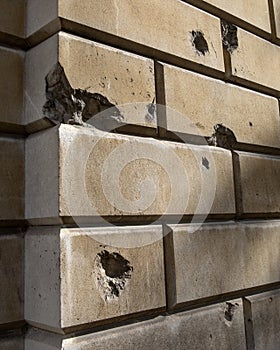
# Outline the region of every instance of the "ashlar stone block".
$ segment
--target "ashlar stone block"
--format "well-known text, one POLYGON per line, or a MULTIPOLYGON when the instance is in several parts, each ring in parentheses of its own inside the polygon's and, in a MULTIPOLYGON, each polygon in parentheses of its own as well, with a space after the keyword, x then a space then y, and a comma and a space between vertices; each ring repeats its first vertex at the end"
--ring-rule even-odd
POLYGON ((49 218, 57 222, 69 218, 77 223, 88 218, 101 220, 127 217, 137 219, 140 215, 147 218, 151 217, 156 219, 164 215, 183 216, 181 215, 234 214, 235 208, 231 152, 218 148, 210 148, 206 146, 194 146, 143 138, 101 132, 96 129, 62 124, 59 128, 56 127, 29 137, 26 142, 27 161, 26 188, 26 218, 34 223, 42 223, 49 218))
POLYGON ((117 227, 66 229, 52 226, 31 228, 26 235, 25 248, 25 264, 26 268, 25 279, 25 318, 28 323, 37 327, 60 333, 76 328, 86 328, 99 321, 105 322, 116 317, 123 318, 135 313, 151 313, 165 308, 165 287, 162 234, 161 226, 117 227))
POLYGON ((255 287, 272 283, 279 282, 279 265, 280 221, 269 221, 216 224, 206 224, 200 227, 192 225, 176 225, 169 237, 168 248, 169 260, 167 278, 167 284, 170 290, 168 297, 170 306, 175 307, 180 304, 193 302, 194 300, 212 297, 227 293, 255 287))

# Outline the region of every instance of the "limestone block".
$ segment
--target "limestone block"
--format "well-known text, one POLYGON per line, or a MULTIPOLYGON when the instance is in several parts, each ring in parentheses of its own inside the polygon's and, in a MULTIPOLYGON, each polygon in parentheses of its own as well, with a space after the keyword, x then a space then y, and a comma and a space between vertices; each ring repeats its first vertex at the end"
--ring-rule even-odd
POLYGON ((242 78, 276 90, 280 90, 280 84, 278 78, 278 73, 280 69, 280 47, 241 29, 238 29, 237 35, 238 37, 238 48, 232 52, 231 56, 232 70, 233 77, 234 76, 242 78))
POLYGON ((0 278, 1 282, 0 295, 0 328, 1 325, 20 321, 24 319, 23 312, 23 284, 24 276, 23 278, 24 270, 24 241, 21 234, 0 234, 0 278))
POLYGON ((12 35, 22 38, 24 37, 24 30, 25 8, 25 0, 1 0, 0 24, 0 32, 6 33, 12 35))
POLYGON ((258 144, 274 147, 279 147, 280 134, 279 111, 277 99, 220 81, 207 77, 170 66, 164 64, 164 71, 166 102, 168 107, 167 112, 167 129, 171 131, 180 132, 193 133, 208 136, 212 135, 214 125, 218 124, 222 124, 231 129, 234 133, 238 142, 258 144), (264 129, 263 119, 265 115, 266 124, 264 129))
POLYGON ((26 106, 25 110, 26 124, 41 120, 44 116, 59 121, 64 117, 68 121, 76 112, 71 95, 75 95, 77 99, 84 98, 83 121, 95 125, 104 124, 109 118, 111 123, 105 130, 124 124, 140 125, 156 129, 156 116, 154 111, 149 112, 149 108, 155 97, 154 74, 153 61, 90 41, 63 33, 61 33, 52 37, 31 50, 27 53, 26 66, 26 106), (109 107, 110 115, 103 116, 98 119, 92 116, 109 107), (60 89, 53 91, 54 82, 60 82, 60 89), (58 62, 64 69, 64 73, 62 72, 58 62), (82 89, 75 93, 72 89, 82 89), (68 100, 62 97, 66 95, 68 100), (48 92, 46 97, 46 86, 48 92))
POLYGON ((0 194, 0 222, 6 220, 19 220, 24 218, 24 139, 15 139, 8 137, 0 137, 0 177, 1 181, 0 194))
POLYGON ((242 196, 243 209, 244 213, 280 213, 280 203, 279 198, 280 184, 279 180, 280 174, 280 157, 273 157, 257 155, 243 152, 239 152, 240 170, 240 177, 242 196))
POLYGON ((1 337, 0 340, 0 346, 1 350, 24 350, 24 341, 23 337, 17 337, 19 336, 13 337, 9 336, 11 337, 1 337))
POLYGON ((35 350, 39 348, 42 350, 56 350, 60 349, 69 350, 94 350, 98 349, 103 350, 113 348, 117 350, 129 350, 133 349, 138 350, 147 349, 156 350, 160 349, 167 350, 173 349, 180 350, 198 350, 211 349, 216 350, 233 348, 237 350, 246 349, 242 305, 242 301, 239 299, 191 311, 179 313, 165 317, 161 316, 151 320, 120 327, 113 329, 86 335, 74 338, 65 339, 61 336, 34 330, 29 331, 26 338, 26 350, 35 350))
POLYGON ((24 55, 22 51, 9 49, 4 47, 0 47, 0 74, 2 82, 0 86, 0 106, 1 110, 0 119, 0 124, 3 123, 14 125, 21 125, 23 122, 23 77, 24 59, 24 55))
POLYGON ((194 146, 143 138, 101 132, 95 129, 62 124, 59 128, 52 128, 38 134, 31 135, 26 142, 26 218, 32 222, 41 219, 64 217, 70 217, 78 223, 84 218, 118 217, 129 216, 127 217, 151 216, 195 214, 207 215, 209 212, 213 214, 232 214, 235 210, 231 152, 226 150, 204 146, 194 146))
POLYGON ((276 282, 279 282, 279 263, 280 221, 262 222, 254 222, 218 224, 206 224, 201 227, 197 227, 190 225, 178 225, 173 228, 173 233, 170 237, 168 248, 170 259, 174 259, 174 266, 171 260, 167 266, 169 270, 167 277, 167 283, 177 290, 175 294, 169 294, 170 305, 175 306, 181 303, 191 302, 197 299, 205 298, 276 282), (173 250, 174 245, 174 258, 172 258, 173 250))
POLYGON ((26 235, 25 250, 26 257, 25 292, 25 318, 29 324, 58 332, 67 331, 68 327, 86 326, 99 321, 124 316, 139 312, 148 312, 165 307, 165 287, 163 257, 162 232, 161 226, 148 226, 117 228, 117 227, 70 229, 61 229, 57 227, 39 227, 30 229, 26 235))
MULTIPOLYGON (((163 6, 160 0, 147 1, 137 0, 129 0, 125 1, 119 0, 108 0, 101 2, 98 0, 86 0, 78 2, 71 0, 58 0, 58 15, 61 19, 71 21, 69 25, 73 22, 101 31, 144 45, 148 47, 157 49, 194 62, 220 70, 224 69, 222 49, 220 34, 220 23, 219 19, 187 4, 176 0, 169 1, 163 6)), ((35 26, 32 22, 28 24, 29 32, 33 32, 40 27, 40 22, 36 21, 35 26)), ((53 14, 48 20, 53 21, 58 17, 52 9, 53 14)), ((39 17, 36 12, 37 17, 46 19, 46 15, 39 14, 39 17)), ((51 1, 51 7, 55 6, 55 1, 51 1)), ((62 28, 66 22, 62 21, 62 28)), ((43 20, 41 26, 46 23, 43 20)), ((83 34, 87 31, 83 28, 83 34)), ((31 2, 35 4, 35 0, 31 2)))
POLYGON ((278 348, 280 343, 280 328, 279 330, 280 319, 279 312, 280 308, 280 290, 264 293, 257 295, 244 298, 247 305, 247 309, 250 310, 248 314, 245 314, 246 319, 252 329, 253 339, 256 350, 263 350, 261 349, 273 350, 278 348))
POLYGON ((275 17, 276 31, 277 37, 280 38, 280 1, 278 0, 273 0, 274 12, 275 17))
POLYGON ((252 0, 246 1, 239 0, 232 2, 225 0, 206 0, 206 2, 243 20, 265 31, 270 32, 270 28, 269 9, 267 1, 257 0, 258 1, 252 0))

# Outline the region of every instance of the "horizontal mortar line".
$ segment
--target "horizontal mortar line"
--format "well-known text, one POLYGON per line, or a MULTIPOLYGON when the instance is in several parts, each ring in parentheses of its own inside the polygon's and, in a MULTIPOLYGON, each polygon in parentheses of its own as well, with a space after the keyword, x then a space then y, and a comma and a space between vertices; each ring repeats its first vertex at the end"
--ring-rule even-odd
POLYGON ((19 336, 24 335, 25 331, 26 323, 23 319, 22 321, 18 321, 12 322, 6 324, 2 324, 0 327, 0 339, 6 337, 4 338, 8 337, 19 336))
MULTIPOLYGON (((231 14, 226 11, 219 8, 213 5, 200 0, 179 0, 185 3, 193 6, 219 18, 227 21, 246 31, 274 44, 279 45, 279 40, 275 40, 271 32, 267 32, 264 30, 236 16, 231 14)), ((268 20, 270 26, 270 19, 269 21, 268 20)))
POLYGON ((1 229, 14 228, 24 228, 28 226, 28 221, 24 219, 14 219, 16 220, 10 219, 0 219, 0 231, 1 229))
POLYGON ((193 310, 231 300, 250 296, 259 294, 270 291, 276 290, 280 288, 280 281, 276 282, 253 287, 221 294, 220 295, 205 297, 206 298, 197 299, 187 302, 183 302, 175 306, 172 310, 168 310, 168 314, 174 314, 186 311, 193 310))

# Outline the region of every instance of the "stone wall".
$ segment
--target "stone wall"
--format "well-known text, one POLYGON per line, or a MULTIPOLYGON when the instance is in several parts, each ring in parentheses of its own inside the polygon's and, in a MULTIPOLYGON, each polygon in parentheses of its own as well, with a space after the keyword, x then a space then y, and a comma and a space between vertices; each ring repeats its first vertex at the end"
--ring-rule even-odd
POLYGON ((172 0, 1 0, 0 25, 0 132, 1 185, 0 194, 0 350, 176 349, 180 350, 217 349, 275 350, 280 348, 280 129, 279 108, 280 86, 280 1, 172 0))

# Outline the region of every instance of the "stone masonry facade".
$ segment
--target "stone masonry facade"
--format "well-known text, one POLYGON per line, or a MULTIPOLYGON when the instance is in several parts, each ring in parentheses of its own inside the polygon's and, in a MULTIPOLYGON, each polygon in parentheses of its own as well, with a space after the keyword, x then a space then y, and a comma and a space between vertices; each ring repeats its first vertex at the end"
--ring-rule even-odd
POLYGON ((280 0, 0 0, 0 157, 1 161, 0 176, 0 350, 159 350, 222 350, 280 350, 280 123, 279 107, 280 89, 280 0))

